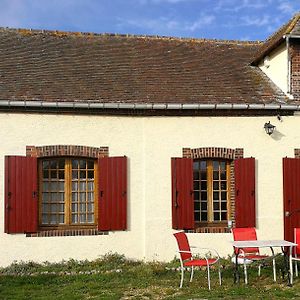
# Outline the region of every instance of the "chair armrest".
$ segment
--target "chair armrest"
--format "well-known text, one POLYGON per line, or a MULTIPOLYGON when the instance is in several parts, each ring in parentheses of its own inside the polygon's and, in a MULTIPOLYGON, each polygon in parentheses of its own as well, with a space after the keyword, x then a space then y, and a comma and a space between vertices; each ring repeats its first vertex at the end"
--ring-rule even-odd
MULTIPOLYGON (((201 247, 191 246, 190 248, 202 250, 206 250, 212 252, 216 253, 215 254, 218 258, 219 260, 220 258, 220 256, 216 249, 212 248, 201 247)), ((194 250, 192 253, 194 254, 194 250)), ((204 254, 205 258, 206 258, 206 257, 204 254)))

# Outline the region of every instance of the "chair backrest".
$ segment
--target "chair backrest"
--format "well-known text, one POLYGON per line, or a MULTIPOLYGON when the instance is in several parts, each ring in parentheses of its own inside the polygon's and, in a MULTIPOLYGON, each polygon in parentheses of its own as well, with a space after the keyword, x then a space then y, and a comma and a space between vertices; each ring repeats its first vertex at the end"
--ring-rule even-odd
POLYGON ((294 242, 299 245, 295 246, 297 247, 294 247, 294 250, 298 257, 300 254, 300 228, 294 228, 294 242))
MULTIPOLYGON (((232 230, 234 241, 256 240, 257 240, 257 237, 255 228, 251 227, 252 228, 233 228, 232 230)), ((259 248, 255 247, 251 248, 243 248, 243 251, 246 253, 259 253, 259 248)), ((234 249, 236 254, 237 249, 234 249)))
MULTIPOLYGON (((179 251, 190 251, 190 248, 188 240, 186 235, 185 232, 177 232, 179 233, 175 233, 174 235, 177 241, 179 251)), ((192 255, 191 253, 182 253, 180 252, 181 259, 184 261, 185 260, 191 259, 192 255)))

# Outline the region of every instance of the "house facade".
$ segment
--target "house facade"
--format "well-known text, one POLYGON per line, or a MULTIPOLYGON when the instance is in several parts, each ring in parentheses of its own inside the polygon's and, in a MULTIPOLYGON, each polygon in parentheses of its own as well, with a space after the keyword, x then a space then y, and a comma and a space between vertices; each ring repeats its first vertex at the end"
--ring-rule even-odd
POLYGON ((267 239, 292 239, 293 227, 300 227, 300 131, 300 72, 300 16, 297 15, 264 42, 250 42, 111 35, 8 29, 0 29, 0 192, 0 207, 2 218, 0 233, 1 265, 5 266, 16 260, 57 261, 64 259, 94 259, 109 252, 117 252, 131 258, 151 260, 171 260, 175 255, 176 245, 172 234, 178 230, 186 230, 193 245, 215 247, 223 257, 232 253, 230 229, 234 227, 256 227, 259 237, 267 239), (266 134, 264 126, 269 123, 277 127, 271 135, 266 134))

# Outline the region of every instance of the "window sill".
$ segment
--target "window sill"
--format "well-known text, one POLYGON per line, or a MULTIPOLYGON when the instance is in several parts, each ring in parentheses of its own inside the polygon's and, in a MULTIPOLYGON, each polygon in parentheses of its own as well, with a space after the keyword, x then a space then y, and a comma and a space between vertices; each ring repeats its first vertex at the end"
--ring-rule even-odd
POLYGON ((46 230, 40 231, 36 233, 26 233, 26 237, 49 237, 68 236, 87 236, 104 235, 108 235, 108 231, 99 231, 96 229, 61 229, 57 230, 46 230))
POLYGON ((219 227, 215 227, 209 226, 211 227, 199 227, 195 229, 191 230, 185 230, 185 232, 190 233, 231 233, 231 228, 226 227, 222 227, 218 226, 219 227))

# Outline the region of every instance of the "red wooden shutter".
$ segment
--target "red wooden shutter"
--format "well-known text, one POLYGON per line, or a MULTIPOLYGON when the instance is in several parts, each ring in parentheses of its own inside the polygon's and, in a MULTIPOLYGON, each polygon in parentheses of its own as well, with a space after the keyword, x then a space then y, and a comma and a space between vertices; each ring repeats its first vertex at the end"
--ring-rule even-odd
POLYGON ((193 160, 189 158, 171 158, 172 178, 172 229, 194 229, 195 226, 194 221, 194 212, 193 189, 193 160))
POLYGON ((5 233, 31 233, 37 231, 38 221, 38 208, 37 185, 37 159, 34 157, 12 156, 6 156, 5 159, 5 233))
POLYGON ((236 227, 255 227, 256 225, 255 185, 255 158, 244 158, 235 160, 235 209, 235 217, 236 227))
POLYGON ((283 187, 284 209, 284 238, 289 241, 294 241, 294 228, 300 228, 300 159, 296 158, 283 158, 283 187))
POLYGON ((98 159, 99 177, 99 194, 98 217, 98 230, 125 230, 127 227, 127 157, 106 157, 98 159))

